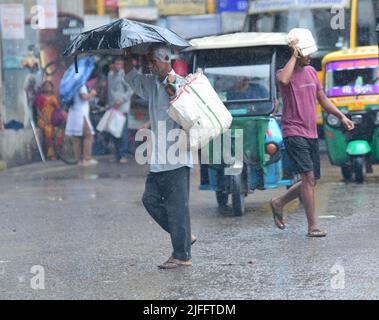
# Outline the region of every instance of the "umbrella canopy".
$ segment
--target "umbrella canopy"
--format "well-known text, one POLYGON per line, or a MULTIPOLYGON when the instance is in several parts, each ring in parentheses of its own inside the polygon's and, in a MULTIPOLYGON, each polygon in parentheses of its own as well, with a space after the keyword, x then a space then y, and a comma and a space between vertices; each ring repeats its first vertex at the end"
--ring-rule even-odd
POLYGON ((77 66, 79 73, 76 72, 75 64, 73 64, 67 69, 62 78, 60 84, 60 100, 62 105, 66 105, 70 103, 74 97, 79 90, 87 81, 95 68, 95 57, 81 57, 77 62, 77 66))
POLYGON ((95 29, 82 33, 76 37, 63 54, 71 56, 83 53, 93 53, 113 55, 123 55, 126 48, 131 48, 134 53, 139 54, 143 54, 147 53, 148 48, 151 44, 158 43, 166 44, 176 49, 181 50, 191 45, 188 42, 170 30, 157 26, 134 21, 126 19, 119 19, 119 20, 95 29))

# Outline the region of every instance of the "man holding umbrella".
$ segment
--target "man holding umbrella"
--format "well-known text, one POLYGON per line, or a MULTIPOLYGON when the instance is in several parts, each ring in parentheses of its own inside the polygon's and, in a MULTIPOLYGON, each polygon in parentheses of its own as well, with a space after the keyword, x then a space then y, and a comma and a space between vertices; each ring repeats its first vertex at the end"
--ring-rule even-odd
POLYGON ((181 129, 168 115, 169 97, 166 91, 167 80, 175 77, 175 73, 171 67, 171 50, 166 44, 177 50, 191 46, 188 42, 170 30, 162 27, 129 20, 124 18, 93 30, 87 31, 77 36, 65 51, 63 55, 77 56, 84 53, 93 53, 117 55, 125 54, 125 50, 132 50, 136 54, 145 54, 148 48, 147 56, 151 73, 150 75, 143 75, 133 68, 131 53, 127 53, 125 64, 125 80, 136 94, 149 101, 149 109, 151 129, 156 138, 153 145, 150 172, 147 178, 145 191, 143 197, 143 203, 148 212, 161 227, 170 234, 173 248, 172 256, 158 267, 165 269, 170 269, 182 266, 191 266, 191 246, 197 239, 191 235, 189 208, 189 176, 192 165, 192 158, 189 150, 179 155, 184 158, 178 163, 168 163, 164 160, 175 141, 166 141, 167 133, 174 129, 181 129), (158 135, 162 126, 166 129, 166 135, 158 135))
POLYGON ((167 135, 158 135, 158 127, 164 122, 167 132, 180 127, 168 116, 169 98, 165 88, 169 75, 176 76, 171 66, 171 49, 164 45, 151 45, 147 57, 148 63, 151 75, 143 75, 133 68, 131 54, 129 53, 125 62, 125 80, 137 95, 149 101, 149 112, 151 129, 155 137, 152 156, 156 161, 152 161, 146 183, 145 190, 142 201, 146 209, 156 222, 166 231, 170 234, 173 250, 171 257, 158 267, 162 269, 171 269, 183 266, 191 266, 191 245, 196 241, 196 237, 191 234, 189 207, 189 189, 190 169, 192 165, 192 158, 190 152, 186 151, 186 163, 172 164, 160 161, 163 152, 167 152, 174 142, 158 140, 166 139, 167 135), (166 144, 166 148, 158 147, 166 144))

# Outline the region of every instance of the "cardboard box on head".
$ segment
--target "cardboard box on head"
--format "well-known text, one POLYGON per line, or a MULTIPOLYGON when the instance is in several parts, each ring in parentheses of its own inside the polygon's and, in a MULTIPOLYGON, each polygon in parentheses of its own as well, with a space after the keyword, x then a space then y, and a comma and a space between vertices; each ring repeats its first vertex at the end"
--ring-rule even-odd
POLYGON ((289 43, 294 40, 298 40, 298 43, 296 47, 297 48, 300 55, 304 57, 309 55, 317 51, 318 51, 318 49, 316 43, 310 30, 303 28, 295 28, 291 30, 290 31, 287 36, 287 42, 289 43))

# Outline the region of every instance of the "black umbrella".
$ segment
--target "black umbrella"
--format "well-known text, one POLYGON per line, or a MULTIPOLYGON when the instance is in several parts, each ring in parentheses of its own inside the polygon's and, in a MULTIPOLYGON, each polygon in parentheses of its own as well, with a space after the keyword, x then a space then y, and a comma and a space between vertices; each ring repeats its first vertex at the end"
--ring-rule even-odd
POLYGON ((166 44, 175 49, 180 50, 190 46, 188 42, 170 30, 157 26, 134 21, 126 19, 119 19, 119 20, 95 29, 79 34, 73 41, 63 54, 67 56, 76 56, 82 53, 92 53, 112 55, 123 55, 126 48, 131 48, 133 53, 140 54, 147 53, 147 49, 151 44, 158 43, 166 44))

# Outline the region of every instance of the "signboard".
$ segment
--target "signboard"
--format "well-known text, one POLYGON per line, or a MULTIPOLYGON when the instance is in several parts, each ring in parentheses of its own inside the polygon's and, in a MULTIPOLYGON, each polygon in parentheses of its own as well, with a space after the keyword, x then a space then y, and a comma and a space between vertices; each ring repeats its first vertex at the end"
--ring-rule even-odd
POLYGON ((3 39, 25 39, 25 17, 24 6, 21 4, 4 4, 0 6, 0 16, 2 35, 3 39))
POLYGON ((154 21, 158 20, 159 16, 158 9, 155 5, 155 0, 119 0, 119 18, 127 18, 132 20, 149 21, 154 21))
POLYGON ((155 7, 120 7, 119 10, 119 17, 122 18, 127 18, 133 20, 151 21, 155 21, 158 20, 159 16, 158 9, 155 7))
POLYGON ((249 13, 252 14, 265 12, 284 11, 293 8, 299 9, 304 8, 330 8, 334 6, 345 7, 350 7, 350 0, 258 0, 250 2, 249 13))
POLYGON ((96 15, 85 15, 84 18, 84 28, 83 32, 85 32, 105 25, 111 22, 112 22, 112 17, 109 15, 100 16, 96 15))
POLYGON ((222 32, 221 18, 219 14, 210 15, 195 15, 183 17, 184 16, 172 16, 167 18, 166 23, 166 27, 178 34, 180 36, 186 39, 190 39, 200 37, 221 34, 222 32))
POLYGON ((148 0, 118 0, 119 7, 145 7, 153 5, 155 3, 148 0))
POLYGON ((42 12, 40 11, 41 16, 38 17, 38 22, 39 29, 54 29, 58 28, 58 21, 57 4, 57 0, 38 0, 36 4, 40 6, 43 8, 42 12))
POLYGON ((243 12, 223 12, 219 15, 221 15, 222 25, 222 33, 224 33, 241 32, 243 28, 245 20, 246 14, 243 12))
POLYGON ((184 15, 186 16, 207 14, 207 0, 156 0, 156 4, 158 8, 160 16, 169 16, 184 15))
POLYGON ((350 6, 350 0, 297 0, 297 5, 298 5, 302 7, 319 7, 330 8, 334 6, 341 6, 345 7, 350 6))
POLYGON ((378 59, 364 59, 360 60, 357 60, 339 61, 328 63, 327 67, 327 71, 331 71, 350 70, 372 68, 377 68, 378 66, 378 59))
POLYGON ((218 3, 218 12, 246 12, 248 7, 248 0, 219 0, 218 3))
POLYGON ((330 78, 334 72, 342 72, 339 77, 349 79, 348 77, 352 78, 350 83, 339 86, 334 86, 327 89, 327 95, 332 97, 343 96, 369 94, 379 94, 379 85, 375 82, 370 81, 370 78, 374 78, 378 67, 378 59, 364 59, 360 60, 339 61, 330 63, 326 67, 328 83, 330 78), (363 76, 361 75, 365 75, 365 81, 363 76), (367 79, 367 75, 371 76, 367 79), (360 72, 364 71, 364 73, 360 72))
POLYGON ((104 2, 104 6, 107 8, 118 8, 119 4, 119 1, 117 0, 105 0, 104 2))
POLYGON ((375 85, 365 84, 363 85, 347 86, 331 88, 327 90, 327 96, 332 97, 348 96, 361 95, 366 95, 379 94, 379 85, 375 85))

